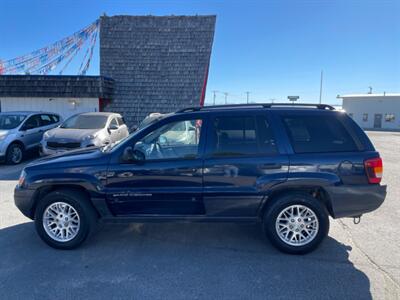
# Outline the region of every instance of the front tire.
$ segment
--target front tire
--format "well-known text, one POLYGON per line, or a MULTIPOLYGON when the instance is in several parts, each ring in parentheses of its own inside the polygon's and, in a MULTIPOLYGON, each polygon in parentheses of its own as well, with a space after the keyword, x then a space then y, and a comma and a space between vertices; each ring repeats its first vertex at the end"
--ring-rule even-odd
POLYGON ((19 144, 17 143, 13 143, 8 147, 6 155, 6 163, 8 164, 15 165, 21 163, 23 159, 24 153, 23 147, 19 144))
POLYGON ((290 193, 275 199, 266 209, 263 220, 263 226, 268 238, 276 248, 283 252, 291 254, 305 254, 315 250, 327 235, 329 230, 329 215, 324 205, 318 200, 305 193, 290 193))
POLYGON ((96 213, 86 197, 78 191, 64 190, 57 190, 50 193, 40 200, 35 211, 35 224, 37 232, 43 241, 53 248, 62 249, 73 249, 81 245, 94 230, 97 222, 97 217, 96 213))

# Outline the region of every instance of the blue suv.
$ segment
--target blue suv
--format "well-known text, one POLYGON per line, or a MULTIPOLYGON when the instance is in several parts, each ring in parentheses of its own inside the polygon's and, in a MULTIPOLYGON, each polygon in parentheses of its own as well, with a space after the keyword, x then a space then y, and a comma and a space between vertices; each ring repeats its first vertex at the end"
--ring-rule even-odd
POLYGON ((71 249, 80 245, 96 227, 97 222, 148 222, 160 221, 225 222, 257 222, 262 225, 271 243, 281 251, 294 254, 302 254, 314 250, 329 232, 329 218, 358 217, 380 207, 386 195, 386 186, 380 185, 382 174, 382 160, 363 130, 345 113, 326 105, 252 104, 190 108, 162 116, 118 143, 98 148, 87 148, 38 160, 24 168, 15 191, 15 204, 23 214, 34 220, 38 234, 48 245, 61 249, 71 249))

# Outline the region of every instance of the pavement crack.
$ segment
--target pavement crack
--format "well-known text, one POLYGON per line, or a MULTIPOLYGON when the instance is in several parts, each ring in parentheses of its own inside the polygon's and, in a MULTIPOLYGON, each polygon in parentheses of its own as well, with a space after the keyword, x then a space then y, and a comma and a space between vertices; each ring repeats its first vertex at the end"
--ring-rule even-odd
POLYGON ((397 282, 395 278, 393 278, 391 274, 390 274, 371 258, 361 247, 355 240, 352 235, 350 229, 341 219, 337 220, 348 237, 350 241, 354 246, 356 248, 364 255, 368 263, 385 277, 397 291, 398 292, 400 292, 400 284, 398 283, 397 282))

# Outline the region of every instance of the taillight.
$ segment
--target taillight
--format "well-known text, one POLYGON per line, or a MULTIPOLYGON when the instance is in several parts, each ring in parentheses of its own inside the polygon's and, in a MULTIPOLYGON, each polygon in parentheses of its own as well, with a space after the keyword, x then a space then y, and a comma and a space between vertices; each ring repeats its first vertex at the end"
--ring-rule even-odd
POLYGON ((383 171, 383 167, 382 160, 379 156, 378 158, 374 158, 365 160, 364 163, 365 169, 368 179, 369 183, 376 184, 381 182, 383 171))

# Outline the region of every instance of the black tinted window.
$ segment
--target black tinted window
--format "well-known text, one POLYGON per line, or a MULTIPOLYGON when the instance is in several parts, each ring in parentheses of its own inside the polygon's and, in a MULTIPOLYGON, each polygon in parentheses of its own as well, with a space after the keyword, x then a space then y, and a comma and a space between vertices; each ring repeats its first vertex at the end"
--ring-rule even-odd
POLYGON ((58 115, 51 115, 51 117, 53 121, 53 123, 55 123, 59 122, 60 119, 58 115))
POLYGON ((51 119, 50 115, 41 115, 40 117, 41 121, 40 119, 41 122, 41 126, 46 126, 54 123, 55 122, 51 119))
POLYGON ((24 128, 27 129, 31 129, 36 128, 41 126, 40 121, 41 123, 40 117, 39 115, 35 115, 30 117, 25 121, 24 128))
POLYGON ((356 151, 358 150, 355 143, 341 122, 335 116, 309 115, 304 116, 296 115, 284 116, 283 120, 294 150, 297 153, 335 152, 352 151, 356 151))
POLYGON ((214 121, 214 130, 212 140, 213 149, 211 153, 215 156, 237 156, 261 154, 267 154, 276 153, 275 141, 273 137, 271 129, 266 118, 262 117, 255 118, 255 117, 250 116, 248 117, 217 117, 214 121))

